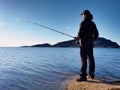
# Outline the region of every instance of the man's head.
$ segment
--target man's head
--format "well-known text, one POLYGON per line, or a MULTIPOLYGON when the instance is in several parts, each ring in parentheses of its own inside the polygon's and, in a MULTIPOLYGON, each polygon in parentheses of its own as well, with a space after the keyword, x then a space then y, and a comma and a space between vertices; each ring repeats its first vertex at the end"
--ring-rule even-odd
POLYGON ((81 15, 85 14, 83 15, 90 15, 91 14, 89 10, 85 10, 81 13, 81 15))
POLYGON ((90 18, 88 19, 93 19, 93 15, 91 14, 89 10, 84 10, 81 14, 83 18, 83 19, 90 18))

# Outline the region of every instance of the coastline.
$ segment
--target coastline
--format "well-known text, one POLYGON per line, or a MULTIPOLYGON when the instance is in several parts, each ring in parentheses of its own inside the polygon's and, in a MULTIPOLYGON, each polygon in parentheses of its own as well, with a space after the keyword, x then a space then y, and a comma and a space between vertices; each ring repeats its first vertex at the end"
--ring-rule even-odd
POLYGON ((110 81, 104 78, 97 78, 93 79, 87 78, 87 81, 79 82, 75 80, 80 77, 78 76, 80 75, 73 75, 75 76, 70 76, 70 79, 66 80, 65 79, 65 83, 66 87, 65 85, 65 90, 120 90, 120 80, 118 81, 110 81))

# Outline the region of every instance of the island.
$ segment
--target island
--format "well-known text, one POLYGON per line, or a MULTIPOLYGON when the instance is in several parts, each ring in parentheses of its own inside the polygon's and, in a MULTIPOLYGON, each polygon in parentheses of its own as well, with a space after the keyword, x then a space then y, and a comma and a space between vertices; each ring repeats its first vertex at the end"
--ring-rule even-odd
MULTIPOLYGON (((72 40, 71 40, 59 42, 53 45, 48 44, 50 43, 39 44, 28 46, 21 46, 24 47, 79 47, 79 44, 76 44, 74 39, 72 40)), ((101 48, 120 48, 120 47, 117 43, 105 38, 101 37, 97 38, 94 42, 94 47, 101 48)))

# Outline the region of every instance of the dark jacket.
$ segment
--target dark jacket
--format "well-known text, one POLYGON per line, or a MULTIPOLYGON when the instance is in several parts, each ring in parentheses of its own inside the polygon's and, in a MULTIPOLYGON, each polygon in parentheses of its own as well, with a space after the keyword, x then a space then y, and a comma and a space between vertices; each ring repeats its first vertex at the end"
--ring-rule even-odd
POLYGON ((84 47, 87 46, 93 46, 93 41, 98 38, 99 34, 96 26, 94 22, 90 19, 85 19, 85 20, 81 22, 79 30, 78 35, 80 39, 80 46, 84 47))

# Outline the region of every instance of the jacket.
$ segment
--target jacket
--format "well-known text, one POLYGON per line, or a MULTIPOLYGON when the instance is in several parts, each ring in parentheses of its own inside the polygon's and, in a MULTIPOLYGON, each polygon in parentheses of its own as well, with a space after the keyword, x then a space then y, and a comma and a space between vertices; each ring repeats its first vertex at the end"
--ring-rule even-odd
POLYGON ((84 47, 85 46, 93 46, 93 42, 98 38, 99 34, 96 26, 94 22, 90 19, 86 19, 81 22, 79 30, 78 35, 80 39, 80 46, 84 47))

